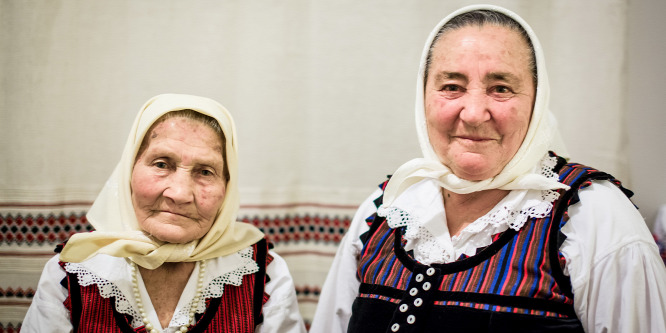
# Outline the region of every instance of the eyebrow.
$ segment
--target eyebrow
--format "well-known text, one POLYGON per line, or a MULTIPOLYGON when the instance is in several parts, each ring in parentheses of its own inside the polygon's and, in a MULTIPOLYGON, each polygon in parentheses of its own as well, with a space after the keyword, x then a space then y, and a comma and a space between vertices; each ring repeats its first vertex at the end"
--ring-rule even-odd
POLYGON ((512 83, 519 83, 520 81, 518 77, 518 76, 508 72, 491 72, 486 75, 484 79, 485 81, 494 80, 492 81, 497 80, 506 81, 512 83))
POLYGON ((467 81, 468 79, 466 75, 458 72, 451 72, 444 71, 437 73, 434 78, 435 82, 440 82, 444 80, 458 79, 467 81))
MULTIPOLYGON (((144 150, 149 153, 153 155, 148 155, 152 158, 155 157, 171 159, 177 159, 177 153, 173 151, 160 147, 151 151, 147 149, 144 150)), ((207 156, 197 155, 196 164, 201 165, 206 165, 213 166, 215 163, 214 158, 208 158, 207 156)), ((212 149, 220 153, 222 158, 222 163, 226 166, 226 161, 224 160, 224 156, 222 152, 221 144, 217 146, 212 149)), ((136 159, 138 159, 139 157, 138 153, 136 159)))
MULTIPOLYGON (((493 81, 505 81, 512 84, 519 84, 520 80, 519 77, 512 73, 508 72, 491 72, 486 74, 483 80, 484 82, 493 81)), ((434 78, 435 82, 440 82, 446 80, 464 80, 465 82, 469 81, 467 75, 459 72, 453 72, 443 71, 436 74, 434 78)))

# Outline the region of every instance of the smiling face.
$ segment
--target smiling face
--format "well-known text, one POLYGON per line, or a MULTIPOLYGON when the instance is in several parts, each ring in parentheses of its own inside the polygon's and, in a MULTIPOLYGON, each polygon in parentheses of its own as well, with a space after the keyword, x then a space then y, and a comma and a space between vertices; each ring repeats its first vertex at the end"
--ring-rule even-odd
POLYGON ((195 120, 182 117, 173 117, 159 123, 149 130, 144 140, 148 140, 136 158, 131 179, 132 200, 139 227, 161 241, 172 243, 185 243, 203 237, 210 229, 216 218, 225 196, 226 179, 224 175, 225 163, 223 156, 223 144, 219 134, 207 125, 195 120))
POLYGON ((535 95, 535 86, 530 68, 531 52, 529 46, 519 33, 506 27, 487 24, 480 27, 475 25, 463 27, 446 33, 435 44, 425 88, 424 107, 429 140, 440 161, 460 178, 477 181, 487 179, 498 175, 518 150, 527 132, 535 95))

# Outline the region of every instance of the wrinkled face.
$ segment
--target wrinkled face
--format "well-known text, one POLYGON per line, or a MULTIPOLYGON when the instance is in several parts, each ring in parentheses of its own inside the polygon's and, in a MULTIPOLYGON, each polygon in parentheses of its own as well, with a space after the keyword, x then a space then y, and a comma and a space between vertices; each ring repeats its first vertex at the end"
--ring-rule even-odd
POLYGON ((224 161, 222 155, 222 140, 212 128, 200 122, 182 117, 175 117, 158 124, 146 134, 149 143, 136 159, 131 178, 132 201, 137 219, 141 228, 161 241, 173 243, 185 243, 202 237, 210 230, 225 197, 224 161))
POLYGON ((518 33, 507 28, 493 25, 469 26, 451 31, 440 37, 435 46, 424 95, 425 115, 430 143, 442 163, 451 169, 458 177, 469 180, 483 180, 497 175, 516 153, 526 135, 531 115, 535 94, 533 78, 529 68, 530 48, 518 33))

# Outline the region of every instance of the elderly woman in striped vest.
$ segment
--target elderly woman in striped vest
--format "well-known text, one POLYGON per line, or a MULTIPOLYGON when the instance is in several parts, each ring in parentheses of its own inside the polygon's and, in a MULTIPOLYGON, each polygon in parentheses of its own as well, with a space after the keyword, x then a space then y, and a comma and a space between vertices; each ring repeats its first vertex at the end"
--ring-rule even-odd
POLYGON ((542 49, 532 29, 516 14, 496 6, 470 6, 454 12, 437 25, 428 39, 422 55, 416 98, 416 126, 423 157, 406 162, 361 205, 338 251, 321 296, 310 332, 666 332, 666 270, 644 221, 628 197, 632 194, 609 174, 565 160, 563 147, 547 104, 549 89, 542 49))
POLYGON ((191 95, 167 94, 151 98, 138 113, 119 163, 86 216, 96 231, 74 235, 46 265, 35 295, 22 326, 22 332, 286 332, 305 332, 305 327, 298 310, 293 282, 284 260, 270 250, 261 231, 249 224, 236 221, 238 206, 238 184, 237 143, 234 124, 230 114, 222 105, 210 99, 191 95))

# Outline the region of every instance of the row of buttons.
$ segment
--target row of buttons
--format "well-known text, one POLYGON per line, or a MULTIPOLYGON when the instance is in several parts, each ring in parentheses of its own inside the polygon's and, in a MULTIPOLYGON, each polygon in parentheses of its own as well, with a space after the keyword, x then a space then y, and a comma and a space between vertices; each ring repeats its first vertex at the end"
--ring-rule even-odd
MULTIPOLYGON (((409 310, 409 304, 403 303, 398 308, 400 312, 404 313, 409 310)), ((414 297, 418 295, 419 291, 416 287, 412 287, 408 292, 410 296, 414 297)), ((422 291, 428 291, 432 286, 430 282, 426 281, 421 286, 422 291)), ((414 324, 417 318, 412 314, 407 316, 406 321, 409 324, 414 324)), ((417 298, 413 300, 414 307, 420 307, 423 303, 423 298, 417 298)), ((424 274, 418 273, 415 277, 415 281, 420 283, 425 279, 424 274)), ((400 329, 400 323, 394 323, 391 327, 391 332, 398 332, 400 329)), ((434 268, 431 267, 426 270, 426 276, 433 276, 436 272, 434 268)))

